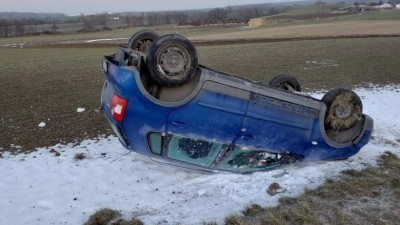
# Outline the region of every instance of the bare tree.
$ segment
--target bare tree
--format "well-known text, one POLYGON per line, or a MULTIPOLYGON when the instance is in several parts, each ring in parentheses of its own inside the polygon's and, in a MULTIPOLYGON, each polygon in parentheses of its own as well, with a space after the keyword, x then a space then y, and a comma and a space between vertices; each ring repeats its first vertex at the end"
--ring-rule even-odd
POLYGON ((396 5, 399 4, 400 0, 391 0, 387 2, 391 5, 392 5, 393 8, 396 8, 396 5))
POLYGON ((10 32, 10 22, 6 19, 0 19, 0 37, 8 37, 10 32))
POLYGON ((16 37, 19 37, 24 36, 25 32, 25 29, 23 24, 19 20, 15 20, 14 22, 15 30, 14 32, 16 37))
POLYGON ((85 31, 89 31, 93 30, 94 26, 94 22, 93 19, 88 16, 81 14, 80 19, 83 26, 83 30, 85 31))
POLYGON ((261 11, 259 7, 253 7, 253 10, 256 17, 260 17, 262 15, 261 11))
POLYGON ((53 20, 51 28, 52 33, 57 33, 58 28, 59 29, 55 21, 56 20, 53 20))
POLYGON ((211 9, 208 13, 208 17, 206 18, 213 20, 219 20, 226 19, 227 17, 228 11, 222 8, 214 8, 216 9, 211 9))
POLYGON ((110 17, 108 14, 99 14, 101 15, 97 15, 95 19, 96 19, 98 26, 99 24, 102 28, 103 29, 108 29, 107 24, 108 21, 110 17))
POLYGON ((132 26, 132 18, 128 15, 127 14, 124 18, 125 21, 128 28, 132 26))
POLYGON ((271 15, 275 15, 280 13, 279 12, 275 7, 271 7, 269 10, 269 14, 271 15))

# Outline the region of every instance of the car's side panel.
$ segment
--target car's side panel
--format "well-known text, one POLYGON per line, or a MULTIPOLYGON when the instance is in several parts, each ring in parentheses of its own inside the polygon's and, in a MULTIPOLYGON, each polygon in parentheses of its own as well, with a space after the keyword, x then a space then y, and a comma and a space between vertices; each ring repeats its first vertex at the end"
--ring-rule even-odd
POLYGON ((150 153, 147 144, 147 133, 151 131, 154 132, 165 133, 165 125, 167 121, 167 116, 170 110, 150 102, 142 96, 138 95, 128 100, 128 106, 126 115, 124 119, 123 124, 126 135, 131 142, 133 146, 134 151, 138 152, 142 154, 149 155, 150 153))
POLYGON ((323 123, 319 119, 314 125, 313 133, 311 139, 311 144, 308 149, 304 152, 305 157, 307 155, 307 159, 314 160, 333 160, 344 159, 352 156, 359 152, 361 148, 367 144, 370 138, 373 125, 373 120, 368 116, 364 114, 364 119, 363 124, 360 124, 363 128, 361 132, 358 137, 354 140, 346 144, 342 147, 335 147, 331 144, 326 141, 326 137, 325 133, 321 133, 321 127, 323 127, 323 123))
POLYGON ((112 84, 114 91, 114 93, 118 95, 127 99, 133 95, 134 95, 135 89, 130 88, 133 86, 136 86, 135 74, 139 74, 137 70, 129 70, 122 67, 120 67, 106 60, 105 62, 107 65, 107 71, 104 71, 107 79, 110 84, 112 84))
POLYGON ((236 137, 240 132, 247 106, 250 93, 236 88, 206 80, 201 90, 193 101, 185 105, 175 109, 169 115, 167 128, 168 132, 193 138, 197 138, 205 140, 217 140, 222 143, 227 144, 231 144, 236 137))
POLYGON ((271 149, 270 152, 281 153, 285 153, 290 152, 294 154, 302 154, 307 147, 309 147, 311 134, 312 134, 313 125, 318 116, 318 110, 308 107, 288 102, 278 99, 258 94, 252 93, 245 119, 243 125, 243 134, 236 140, 235 144, 249 147, 253 149, 271 149))

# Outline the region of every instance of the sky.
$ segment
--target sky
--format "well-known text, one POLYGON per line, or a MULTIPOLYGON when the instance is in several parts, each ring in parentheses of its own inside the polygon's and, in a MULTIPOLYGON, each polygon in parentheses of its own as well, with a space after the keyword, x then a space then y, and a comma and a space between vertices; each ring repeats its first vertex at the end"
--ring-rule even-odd
POLYGON ((287 0, 210 0, 193 1, 187 0, 144 0, 112 0, 114 1, 106 0, 1 0, 0 5, 0 12, 34 12, 57 13, 75 14, 84 13, 105 12, 142 11, 177 10, 222 7, 232 5, 267 3, 289 1, 287 0))

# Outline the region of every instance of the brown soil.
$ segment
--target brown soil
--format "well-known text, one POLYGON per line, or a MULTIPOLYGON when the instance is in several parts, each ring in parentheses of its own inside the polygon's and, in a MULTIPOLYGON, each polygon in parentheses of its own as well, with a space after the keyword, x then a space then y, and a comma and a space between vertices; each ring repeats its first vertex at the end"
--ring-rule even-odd
MULTIPOLYGON (((0 153, 9 150, 16 152, 29 152, 38 147, 46 147, 61 143, 79 143, 80 140, 113 134, 104 117, 98 109, 104 78, 100 70, 102 56, 115 53, 118 45, 100 44, 76 44, 74 45, 49 45, 23 49, 2 48, 0 56, 0 78, 2 82, 0 94, 0 153), (78 107, 83 107, 87 110, 81 114, 76 111, 78 107), (42 128, 37 127, 40 122, 45 122, 46 126, 42 128)), ((366 38, 350 38, 338 37, 320 38, 298 39, 263 39, 227 41, 197 42, 197 49, 200 63, 218 70, 256 80, 267 82, 275 76, 284 73, 296 75, 304 90, 327 89, 334 87, 352 87, 366 83, 383 84, 400 83, 398 73, 400 65, 397 60, 400 56, 400 40, 396 37, 375 38, 373 36, 366 38), (339 65, 324 65, 326 58, 339 65), (307 63, 317 59, 316 64, 307 63)))

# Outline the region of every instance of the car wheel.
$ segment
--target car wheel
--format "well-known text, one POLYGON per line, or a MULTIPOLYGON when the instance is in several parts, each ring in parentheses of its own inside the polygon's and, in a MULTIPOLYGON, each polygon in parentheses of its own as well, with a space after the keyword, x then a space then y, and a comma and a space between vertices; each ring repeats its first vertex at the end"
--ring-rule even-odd
POLYGON ((134 50, 142 52, 147 53, 151 45, 159 36, 156 32, 149 30, 142 30, 132 35, 132 36, 129 41, 128 46, 130 48, 134 50))
POLYGON ((326 131, 345 131, 350 129, 359 123, 362 119, 362 112, 363 106, 360 97, 354 92, 350 90, 346 89, 334 89, 325 94, 322 100, 326 105, 327 108, 324 123, 326 131))
POLYGON ((289 75, 278 75, 269 82, 268 85, 275 88, 290 91, 294 91, 301 92, 301 88, 300 84, 297 79, 293 76, 289 75))
POLYGON ((175 87, 183 84, 191 79, 194 75, 197 69, 198 63, 198 56, 195 48, 191 42, 182 36, 175 34, 169 34, 160 37, 151 45, 147 59, 147 65, 151 76, 161 85, 171 87, 175 87))

